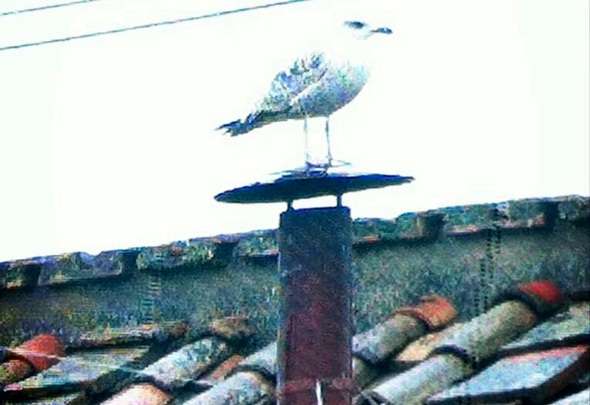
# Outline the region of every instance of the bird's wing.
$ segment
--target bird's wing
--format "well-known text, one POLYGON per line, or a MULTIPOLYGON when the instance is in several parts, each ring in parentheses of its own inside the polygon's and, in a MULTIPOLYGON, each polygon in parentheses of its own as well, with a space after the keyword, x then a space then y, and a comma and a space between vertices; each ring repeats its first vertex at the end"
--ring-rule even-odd
POLYGON ((319 82, 326 72, 328 68, 325 56, 321 53, 312 53, 304 57, 297 59, 290 68, 277 74, 271 84, 271 88, 269 92, 259 105, 259 111, 271 111, 282 112, 288 110, 296 97, 310 87, 319 82))

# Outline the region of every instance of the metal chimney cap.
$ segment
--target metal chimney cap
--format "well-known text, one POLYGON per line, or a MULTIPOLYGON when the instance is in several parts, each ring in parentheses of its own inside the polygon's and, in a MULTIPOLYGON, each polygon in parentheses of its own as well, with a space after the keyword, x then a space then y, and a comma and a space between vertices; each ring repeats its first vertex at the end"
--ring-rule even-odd
POLYGON ((216 195, 215 199, 220 202, 233 203, 256 203, 291 202, 295 200, 326 196, 340 196, 346 193, 403 184, 415 180, 410 176, 392 175, 372 173, 367 174, 357 173, 339 173, 311 172, 306 175, 298 174, 287 174, 269 182, 260 182, 226 191, 216 195))

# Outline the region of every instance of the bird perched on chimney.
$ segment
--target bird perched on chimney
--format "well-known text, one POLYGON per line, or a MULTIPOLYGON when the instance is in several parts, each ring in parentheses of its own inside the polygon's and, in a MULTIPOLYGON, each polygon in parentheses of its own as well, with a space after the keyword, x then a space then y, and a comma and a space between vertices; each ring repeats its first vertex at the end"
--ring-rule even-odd
POLYGON ((318 168, 326 170, 334 165, 330 145, 330 130, 329 121, 330 115, 344 106, 357 96, 366 83, 369 75, 369 70, 365 56, 366 45, 365 41, 379 34, 392 34, 392 29, 385 27, 374 27, 363 21, 346 21, 330 46, 321 51, 313 52, 296 59, 289 68, 278 73, 271 83, 269 91, 256 106, 253 111, 241 120, 236 120, 222 125, 218 128, 233 136, 241 135, 274 122, 301 118, 304 122, 304 133, 306 138, 305 163, 305 171, 318 168), (326 162, 322 164, 311 163, 307 146, 308 118, 324 117, 327 148, 326 162))

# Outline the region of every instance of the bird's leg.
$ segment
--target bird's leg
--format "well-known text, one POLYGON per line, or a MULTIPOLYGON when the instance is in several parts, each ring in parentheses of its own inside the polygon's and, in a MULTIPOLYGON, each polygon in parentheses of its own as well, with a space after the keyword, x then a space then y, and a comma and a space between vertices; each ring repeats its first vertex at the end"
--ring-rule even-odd
POLYGON ((305 163, 306 171, 313 167, 313 165, 310 161, 309 147, 308 138, 308 118, 306 114, 304 117, 304 143, 305 163))
POLYGON ((331 150, 330 139, 329 120, 329 116, 326 117, 325 127, 325 131, 327 146, 327 168, 332 167, 332 161, 333 159, 331 150))

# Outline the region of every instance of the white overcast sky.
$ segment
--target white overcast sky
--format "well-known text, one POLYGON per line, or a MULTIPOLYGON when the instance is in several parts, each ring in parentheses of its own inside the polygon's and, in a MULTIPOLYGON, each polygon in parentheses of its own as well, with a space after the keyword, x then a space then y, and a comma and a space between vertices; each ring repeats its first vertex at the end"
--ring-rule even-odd
MULTIPOLYGON (((331 119, 335 157, 355 162, 354 169, 416 176, 414 184, 344 196, 355 217, 392 218, 402 213, 446 206, 569 194, 589 195, 588 82, 588 0, 449 0, 312 1, 155 28, 0 52, 0 260, 81 250, 95 253, 102 250, 158 244, 200 236, 276 227, 283 205, 230 205, 214 202, 213 196, 223 190, 256 181, 273 172, 302 165, 302 123, 294 121, 269 126, 232 140, 213 131, 216 126, 244 115, 267 87, 278 68, 312 45, 324 29, 346 19, 361 19, 394 28, 395 34, 380 42, 372 77, 360 95, 331 119)), ((102 0, 51 10, 0 16, 0 47, 264 4, 271 0, 226 1, 182 0, 102 0)), ((0 13, 66 1, 1 0, 0 13)), ((332 204, 330 199, 296 203, 300 206, 332 204)), ((312 123, 312 132, 322 129, 312 123)))

